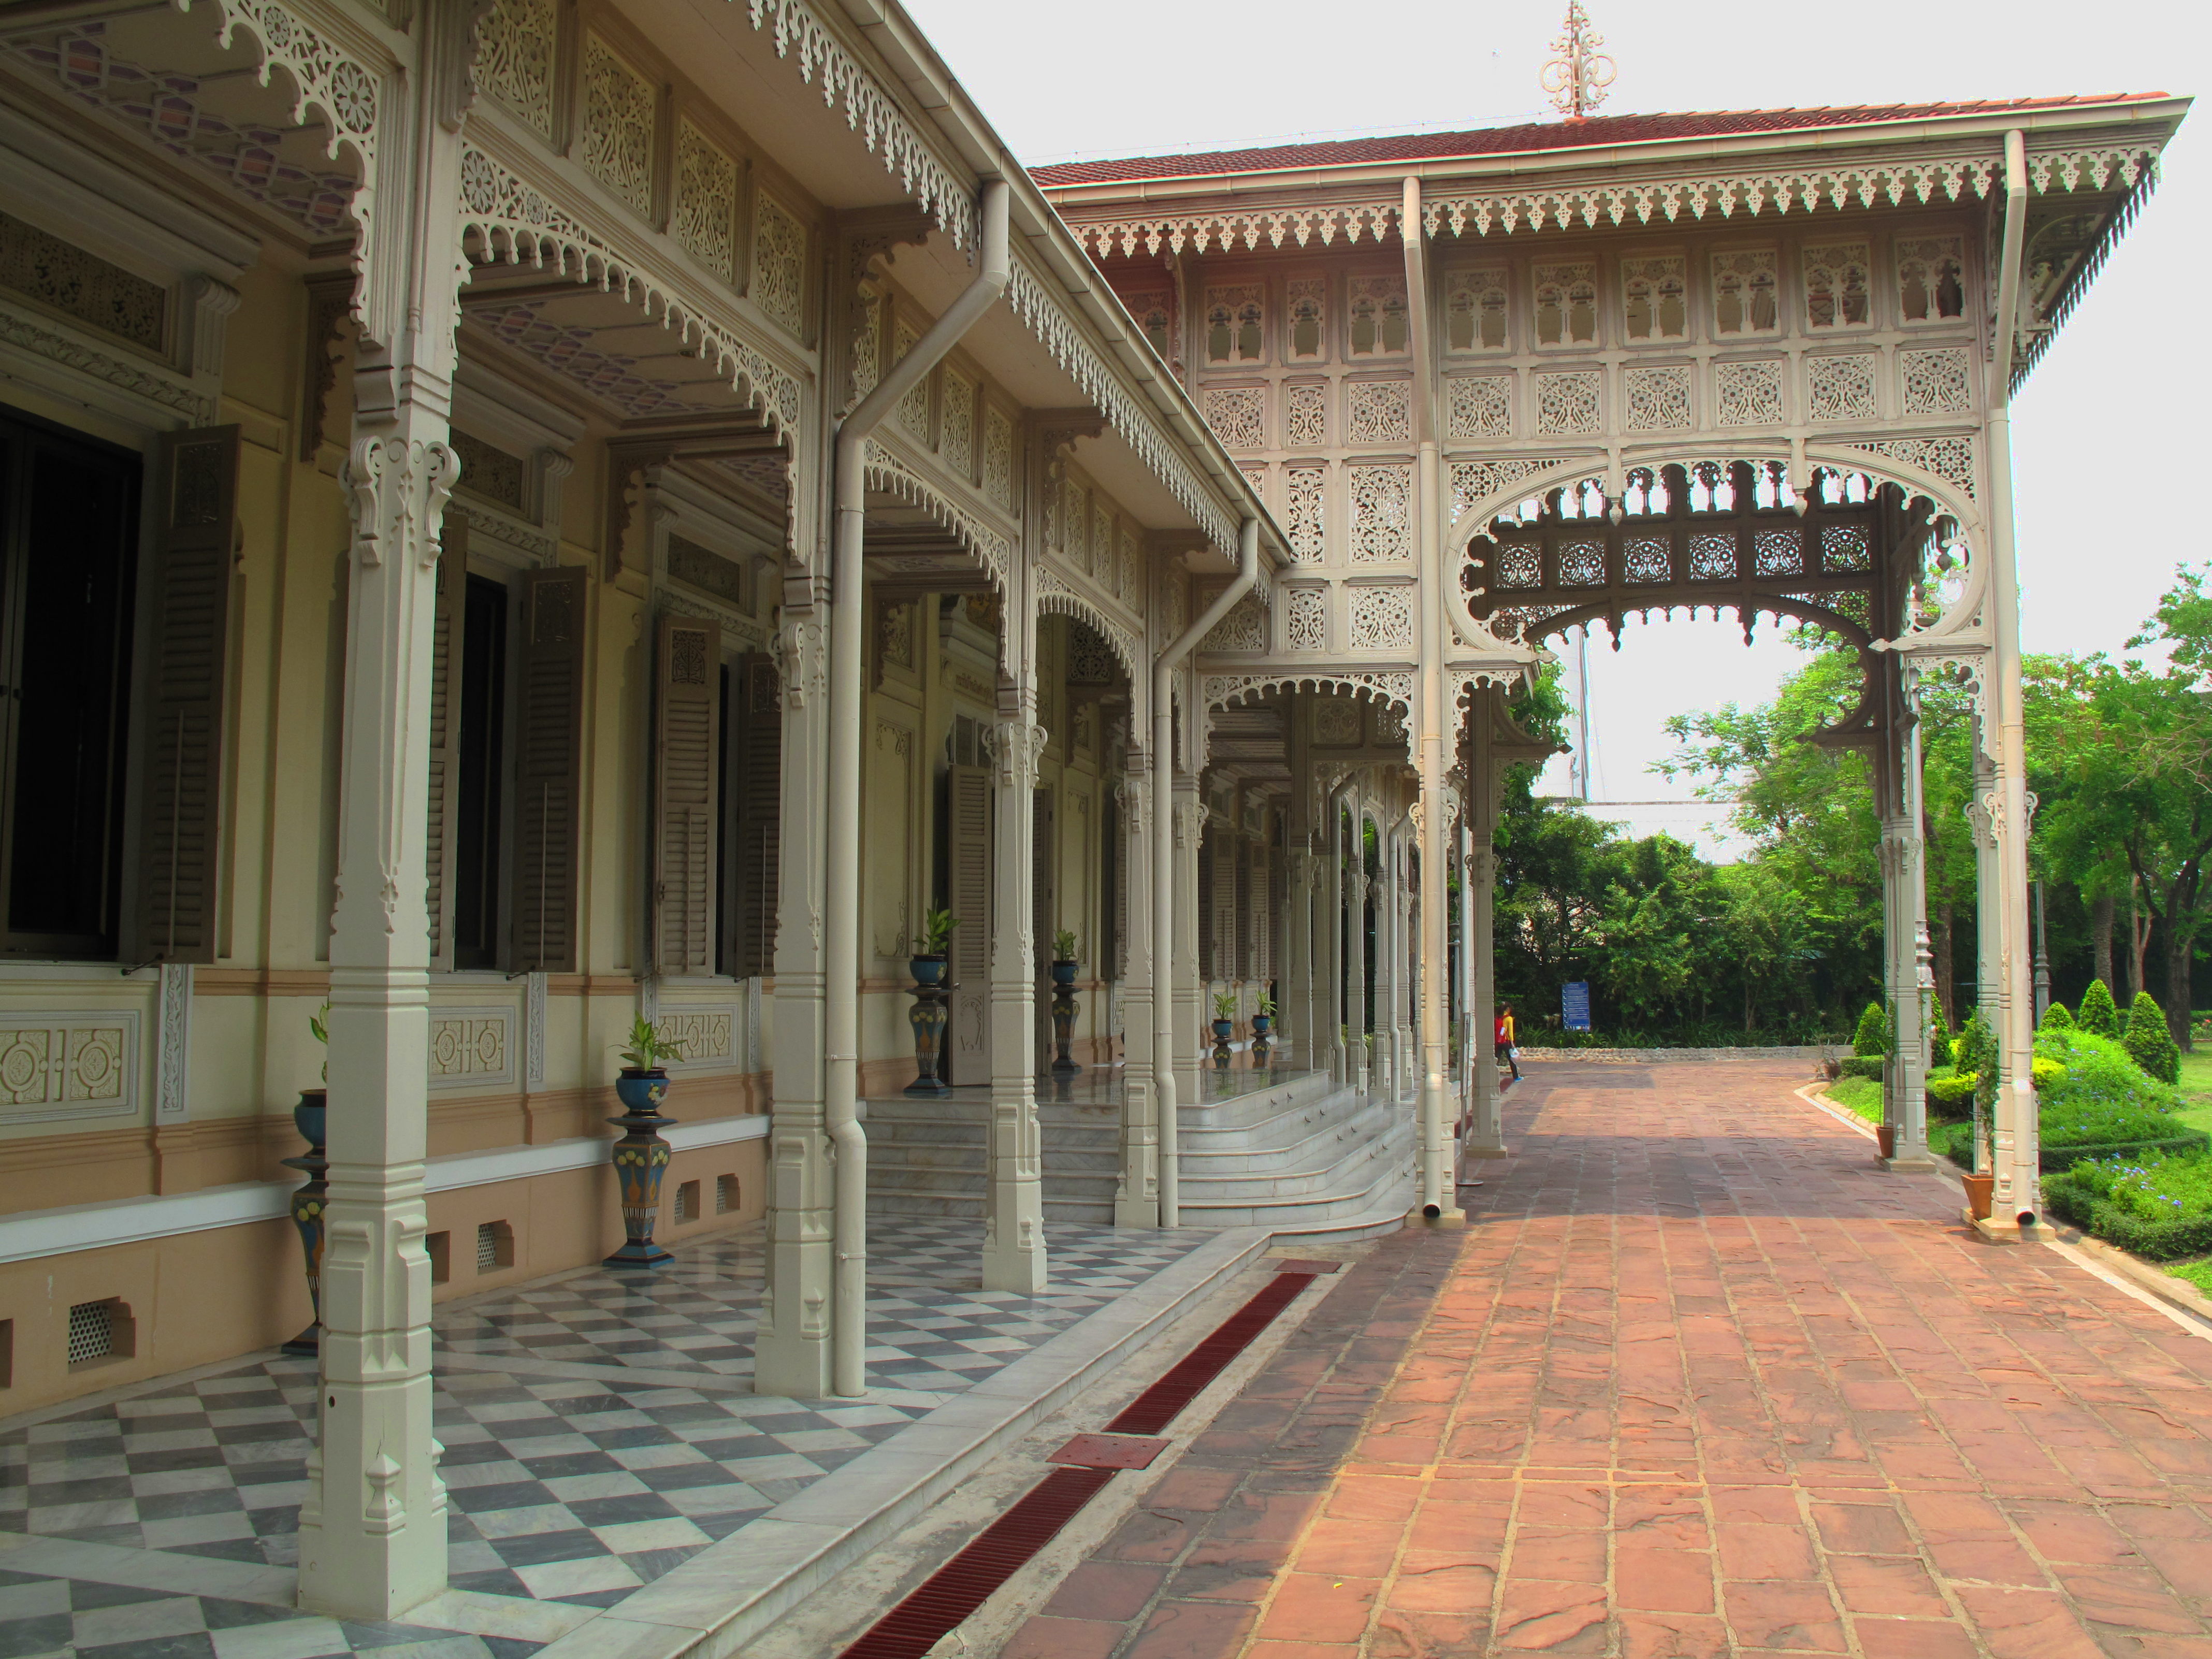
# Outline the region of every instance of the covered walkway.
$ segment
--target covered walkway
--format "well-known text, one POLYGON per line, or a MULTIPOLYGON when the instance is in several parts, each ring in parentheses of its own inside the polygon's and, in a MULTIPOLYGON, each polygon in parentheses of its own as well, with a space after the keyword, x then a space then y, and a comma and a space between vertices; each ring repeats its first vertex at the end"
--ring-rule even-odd
POLYGON ((1002 1650, 1003 1659, 1417 1659, 1523 1650, 1640 1659, 1776 1650, 1850 1653, 1875 1659, 2179 1659, 2212 1650, 2212 1343, 2047 1247, 1984 1245, 1957 1224, 1956 1188, 1936 1178, 1880 1174, 1863 1137, 1795 1098, 1798 1066, 1626 1067, 1545 1065, 1506 1098, 1510 1161, 1475 1167, 1466 1233, 1407 1231, 1381 1242, 1002 1650))

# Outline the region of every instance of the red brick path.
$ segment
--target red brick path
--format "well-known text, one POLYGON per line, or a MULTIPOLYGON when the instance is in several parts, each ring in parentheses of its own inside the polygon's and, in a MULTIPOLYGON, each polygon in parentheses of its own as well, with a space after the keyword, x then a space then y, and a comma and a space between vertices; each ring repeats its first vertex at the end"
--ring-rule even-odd
POLYGON ((1119 1529, 1001 1650, 1002 1659, 1396 1659, 1531 1650, 1644 1659, 1766 1650, 1858 1654, 1869 1659, 2212 1659, 2212 1346, 2042 1247, 1992 1248, 1966 1236, 1948 1185, 1875 1173, 1869 1141, 1791 1097, 1800 1069, 1736 1065, 1626 1069, 1543 1064, 1508 1100, 1511 1161, 1479 1170, 1466 1233, 1394 1235, 1344 1279, 1119 1529))

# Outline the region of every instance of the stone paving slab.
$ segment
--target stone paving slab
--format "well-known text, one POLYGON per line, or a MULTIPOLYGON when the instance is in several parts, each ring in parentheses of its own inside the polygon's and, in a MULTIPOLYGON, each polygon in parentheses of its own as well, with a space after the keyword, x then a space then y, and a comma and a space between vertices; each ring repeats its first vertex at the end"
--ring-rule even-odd
POLYGON ((2212 1659, 2212 1344, 2045 1247, 1993 1249, 1966 1233, 1947 1183, 1877 1173, 1862 1137, 1794 1098, 1796 1064, 1645 1071, 1551 1066, 1509 1097, 1511 1159, 1485 1165, 1465 1232, 1393 1236, 1356 1267, 1123 1522, 1000 1650, 1001 1659, 1414 1659, 1539 1651, 1610 1659, 1828 1652, 1876 1659, 2212 1659))

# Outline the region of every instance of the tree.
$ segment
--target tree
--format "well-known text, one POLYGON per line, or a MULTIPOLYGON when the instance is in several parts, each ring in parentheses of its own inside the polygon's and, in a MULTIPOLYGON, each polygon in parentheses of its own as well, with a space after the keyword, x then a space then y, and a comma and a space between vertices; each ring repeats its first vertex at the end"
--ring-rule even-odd
POLYGON ((1853 1045, 1854 1055, 1864 1057, 1883 1056, 1888 1054, 1891 1045, 1887 1012, 1880 1002, 1869 1002, 1860 1017, 1856 1029, 1853 1045))
POLYGON ((2063 1004, 2053 1001, 2047 1008, 2038 1027, 2038 1030, 2049 1031, 2072 1029, 2075 1023, 2063 1004))
POLYGON ((2094 979, 2081 1000, 2075 1024, 2082 1030, 2094 1035, 2117 1039, 2122 1035, 2123 1027, 2118 1008, 2104 980, 2094 979))
POLYGON ((2172 1036, 2165 1012, 2147 992, 2138 992, 2132 1002, 2126 1031, 2123 1042, 2131 1058, 2152 1078, 2172 1085, 2179 1082, 2179 1049, 2172 1036))

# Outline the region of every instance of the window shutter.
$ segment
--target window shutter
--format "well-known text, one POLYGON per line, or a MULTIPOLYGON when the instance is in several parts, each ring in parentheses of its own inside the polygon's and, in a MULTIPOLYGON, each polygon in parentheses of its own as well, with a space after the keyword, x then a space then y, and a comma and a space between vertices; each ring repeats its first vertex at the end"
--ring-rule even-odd
POLYGON ((654 831, 655 967, 664 975, 710 975, 716 969, 714 936, 717 758, 720 741, 720 624, 714 621, 670 616, 660 618, 657 656, 654 831))
POLYGON ((229 592, 234 550, 240 428, 229 426, 166 434, 158 441, 151 544, 151 647, 146 669, 146 728, 142 750, 136 957, 181 963, 211 963, 218 948, 217 888, 229 592))
POLYGON ((947 1054, 954 1070, 949 1080, 963 1085, 988 1082, 988 955, 991 931, 992 777, 988 768, 956 764, 949 769, 948 907, 958 921, 949 945, 947 979, 954 985, 947 1054))
POLYGON ((1056 906, 1054 901, 1053 850, 1056 817, 1054 791, 1041 786, 1033 789, 1031 852, 1032 867, 1032 906, 1033 976, 1042 982, 1048 978, 1047 966, 1052 956, 1053 936, 1056 929, 1056 906))
POLYGON ((581 566, 528 571, 524 577, 525 613, 516 725, 518 744, 514 963, 516 971, 577 972, 578 870, 580 817, 580 736, 587 573, 581 566))
POLYGON ((426 868, 432 969, 448 971, 453 965, 454 861, 456 850, 454 784, 459 775, 463 689, 462 664, 466 592, 467 529, 465 520, 454 513, 445 520, 435 592, 433 646, 426 868))
POLYGON ((1122 810, 1116 790, 1109 788, 1103 795, 1101 878, 1102 901, 1099 908, 1102 927, 1106 935, 1103 949, 1097 952, 1097 974, 1102 980, 1118 981, 1125 976, 1123 963, 1127 949, 1127 896, 1123 876, 1122 810))
POLYGON ((730 972, 740 979, 773 975, 780 897, 781 758, 782 724, 781 678, 773 658, 764 653, 747 653, 736 671, 731 775, 732 800, 725 805, 732 823, 730 972))
POLYGON ((1267 909, 1263 937, 1266 957, 1261 978, 1271 982, 1279 977, 1284 970, 1284 944, 1283 931, 1288 902, 1286 856, 1282 848, 1267 848, 1267 909))

